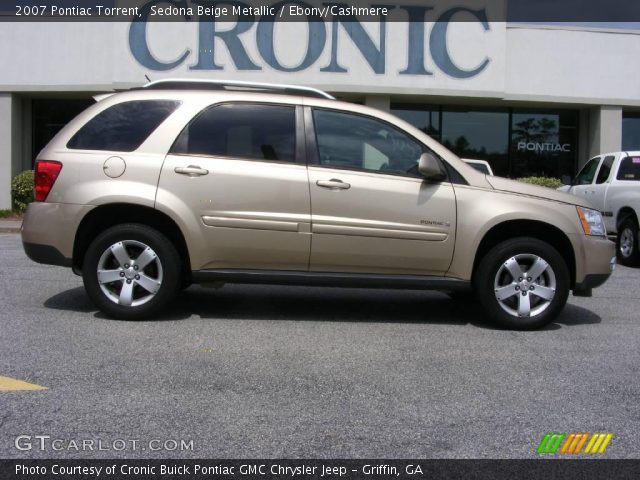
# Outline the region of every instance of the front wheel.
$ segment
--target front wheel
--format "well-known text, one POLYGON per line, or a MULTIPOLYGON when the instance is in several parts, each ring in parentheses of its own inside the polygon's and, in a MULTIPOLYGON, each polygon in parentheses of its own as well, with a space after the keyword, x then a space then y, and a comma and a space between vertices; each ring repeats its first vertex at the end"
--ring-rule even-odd
POLYGON ((551 245, 533 238, 523 237, 505 241, 492 248, 481 261, 474 276, 474 288, 487 316, 498 325, 514 330, 528 330, 542 327, 555 319, 566 303, 570 287, 570 280, 567 265, 558 252, 551 245))
POLYGON ((618 230, 617 242, 617 256, 620 263, 627 266, 636 266, 640 264, 640 253, 638 250, 639 243, 638 238, 638 223, 632 218, 628 218, 623 221, 618 230))
POLYGON ((101 311, 114 318, 135 320, 150 317, 157 313, 173 299, 181 284, 180 258, 173 244, 157 230, 141 224, 123 224, 108 229, 96 237, 87 250, 83 265, 83 281, 88 295, 101 311))

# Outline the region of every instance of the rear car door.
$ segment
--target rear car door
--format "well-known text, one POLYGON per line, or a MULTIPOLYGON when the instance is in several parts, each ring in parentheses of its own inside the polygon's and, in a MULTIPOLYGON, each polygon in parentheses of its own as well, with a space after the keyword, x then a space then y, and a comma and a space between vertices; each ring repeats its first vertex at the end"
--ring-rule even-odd
POLYGON ((316 135, 307 135, 312 213, 312 241, 310 270, 335 272, 444 275, 450 265, 455 241, 456 217, 456 205, 453 187, 448 181, 428 182, 418 173, 417 166, 420 155, 428 149, 419 142, 394 126, 374 118, 342 111, 305 107, 305 127, 316 135))
POLYGON ((171 205, 175 216, 192 218, 190 234, 192 269, 258 269, 307 270, 310 250, 310 205, 308 181, 302 142, 297 138, 297 124, 302 122, 300 108, 293 105, 260 103, 235 102, 212 105, 200 112, 184 129, 175 142, 163 165, 158 191, 158 205, 171 205))

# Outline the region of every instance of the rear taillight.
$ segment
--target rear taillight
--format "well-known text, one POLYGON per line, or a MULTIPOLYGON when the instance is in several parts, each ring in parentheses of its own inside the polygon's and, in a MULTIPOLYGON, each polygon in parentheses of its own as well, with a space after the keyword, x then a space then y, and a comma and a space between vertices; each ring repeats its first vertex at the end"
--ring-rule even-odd
POLYGON ((38 160, 35 165, 34 183, 35 189, 35 201, 41 202, 45 201, 55 182, 62 168, 62 163, 56 161, 38 160))

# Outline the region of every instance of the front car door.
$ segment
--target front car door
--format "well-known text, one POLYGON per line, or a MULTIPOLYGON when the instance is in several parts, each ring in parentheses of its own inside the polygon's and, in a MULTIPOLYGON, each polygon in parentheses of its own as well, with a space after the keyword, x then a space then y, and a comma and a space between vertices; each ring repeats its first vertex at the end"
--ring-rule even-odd
POLYGON ((342 111, 305 107, 305 129, 316 134, 307 135, 307 150, 312 212, 312 243, 310 263, 310 271, 396 274, 443 275, 448 270, 453 254, 456 226, 456 205, 453 187, 448 181, 428 182, 417 171, 417 161, 427 147, 394 126, 374 118, 342 111))
POLYGON ((603 158, 601 162, 594 182, 591 187, 591 192, 589 199, 592 204, 597 210, 601 211, 608 231, 613 231, 615 227, 612 221, 612 213, 605 211, 605 206, 607 191, 611 183, 611 173, 614 162, 616 158, 615 155, 608 155, 603 158))
POLYGON ((302 128, 301 108, 294 105, 236 102, 213 105, 203 110, 182 130, 164 163, 158 188, 158 205, 172 205, 174 217, 188 229, 192 269, 256 269, 307 270, 310 250, 310 205, 308 181, 302 142, 295 137, 302 128))
POLYGON ((570 190, 570 193, 572 193, 583 198, 590 199, 593 194, 592 184, 595 178, 600 163, 601 157, 594 157, 588 161, 576 176, 574 180, 573 185, 570 190))

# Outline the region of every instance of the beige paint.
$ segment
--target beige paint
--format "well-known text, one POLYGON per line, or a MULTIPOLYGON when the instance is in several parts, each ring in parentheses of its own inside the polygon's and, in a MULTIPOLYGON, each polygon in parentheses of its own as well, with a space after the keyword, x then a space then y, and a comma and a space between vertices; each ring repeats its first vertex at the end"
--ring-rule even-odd
POLYGON ((610 273, 609 261, 614 254, 613 244, 606 239, 584 236, 575 205, 589 206, 586 201, 568 194, 485 175, 473 169, 440 144, 406 122, 379 110, 337 101, 294 96, 232 92, 195 92, 130 91, 101 100, 62 130, 42 152, 38 158, 62 161, 65 165, 46 203, 32 203, 23 226, 23 241, 52 245, 69 258, 72 254, 75 231, 83 217, 95 206, 114 203, 128 203, 156 208, 173 219, 183 233, 190 253, 192 271, 211 268, 240 268, 332 272, 443 275, 467 280, 471 278, 475 255, 482 238, 494 226, 513 219, 529 219, 551 224, 566 234, 575 251, 577 282, 590 273, 610 273), (469 185, 453 185, 447 182, 435 183, 418 178, 300 164, 185 155, 166 155, 177 135, 197 112, 212 104, 230 101, 248 101, 320 107, 359 113, 384 120, 414 136, 460 172, 469 185), (66 150, 67 141, 88 118, 119 101, 148 98, 178 98, 182 105, 133 153, 66 150), (126 172, 113 179, 103 173, 104 161, 115 154, 126 161, 126 172), (177 174, 174 169, 193 165, 209 171, 198 178, 177 174), (348 183, 349 190, 328 190, 317 184, 335 179, 348 183))

